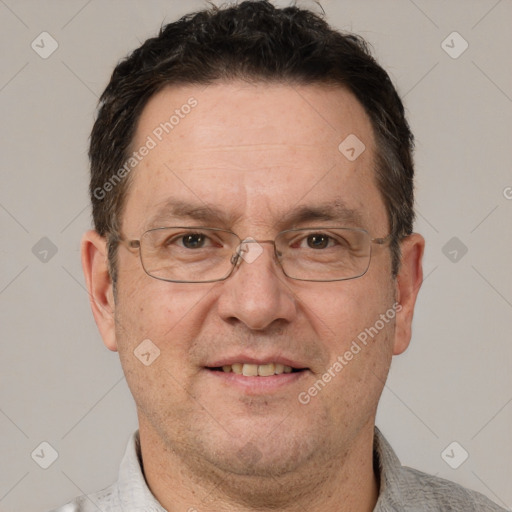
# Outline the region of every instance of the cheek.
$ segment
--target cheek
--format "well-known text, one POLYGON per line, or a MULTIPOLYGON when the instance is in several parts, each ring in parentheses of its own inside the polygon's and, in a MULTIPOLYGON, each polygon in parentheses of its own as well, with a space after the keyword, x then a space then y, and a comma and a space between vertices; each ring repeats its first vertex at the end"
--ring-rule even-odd
POLYGON ((379 318, 383 314, 393 305, 393 289, 388 278, 385 282, 378 282, 368 274, 361 278, 352 280, 329 283, 323 283, 315 289, 311 288, 307 291, 296 293, 304 307, 305 315, 309 317, 309 321, 315 326, 320 339, 326 340, 333 350, 340 351, 366 329, 372 327, 379 318))
POLYGON ((179 289, 184 286, 143 277, 129 281, 121 279, 116 307, 116 333, 120 360, 130 389, 138 406, 149 418, 167 414, 170 409, 184 412, 190 405, 189 395, 190 383, 195 371, 190 356, 190 349, 203 322, 201 318, 202 301, 208 293, 208 288, 193 288, 179 289))
POLYGON ((209 300, 213 284, 194 285, 173 283, 156 280, 145 275, 138 275, 127 272, 119 279, 118 299, 116 305, 116 333, 119 353, 123 364, 130 368, 134 363, 137 368, 139 363, 133 355, 142 349, 137 348, 144 342, 157 347, 152 349, 158 356, 154 364, 169 369, 173 374, 180 375, 192 366, 190 350, 201 331, 210 307, 209 300))
MULTIPOLYGON (((338 414, 345 419, 351 410, 356 416, 359 411, 372 411, 380 396, 391 363, 396 311, 388 300, 376 301, 370 305, 363 299, 351 295, 350 304, 344 303, 345 308, 332 315, 329 338, 325 340, 329 353, 329 361, 324 374, 315 376, 321 380, 328 380, 330 391, 322 396, 326 403, 335 402, 339 405, 331 409, 334 414, 338 414)), ((332 302, 332 308, 336 305, 332 302)))
POLYGON ((161 281, 148 276, 141 268, 131 268, 127 266, 119 276, 118 297, 116 304, 116 311, 119 322, 131 326, 126 331, 132 333, 144 332, 148 336, 152 335, 158 338, 180 324, 194 308, 204 295, 208 294, 208 289, 195 288, 189 285, 161 281))

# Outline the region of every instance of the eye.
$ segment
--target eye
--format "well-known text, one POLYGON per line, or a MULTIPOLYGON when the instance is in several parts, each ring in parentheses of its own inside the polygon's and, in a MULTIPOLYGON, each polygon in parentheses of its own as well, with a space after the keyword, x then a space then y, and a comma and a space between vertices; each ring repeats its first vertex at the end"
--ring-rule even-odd
POLYGON ((338 248, 347 247, 347 242, 341 237, 337 236, 336 238, 325 233, 319 232, 313 232, 295 242, 291 246, 292 248, 296 248, 320 250, 335 247, 333 246, 338 246, 338 248), (308 245, 303 245, 306 243, 308 245))
POLYGON ((193 249, 198 248, 202 248, 205 242, 208 237, 201 233, 190 233, 180 237, 180 240, 182 240, 183 245, 187 248, 193 249))
POLYGON ((198 249, 216 246, 220 246, 213 244, 211 238, 204 233, 198 232, 190 232, 186 233, 176 234, 165 239, 163 243, 163 247, 169 247, 175 245, 187 249, 198 249))
POLYGON ((315 249, 323 249, 329 246, 329 240, 333 240, 329 236, 322 233, 316 233, 312 234, 305 238, 307 241, 309 247, 315 249))

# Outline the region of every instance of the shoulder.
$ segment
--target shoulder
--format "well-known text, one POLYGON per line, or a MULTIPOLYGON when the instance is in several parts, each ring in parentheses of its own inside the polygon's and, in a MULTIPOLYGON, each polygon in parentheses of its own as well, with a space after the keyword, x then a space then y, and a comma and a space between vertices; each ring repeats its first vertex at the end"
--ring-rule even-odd
POLYGON ((136 430, 130 437, 121 463, 117 482, 102 490, 94 493, 80 496, 51 512, 136 512, 165 512, 147 486, 141 464, 139 434, 136 430))
POLYGON ((403 466, 401 472, 400 486, 403 500, 404 510, 425 511, 441 511, 490 512, 501 512, 505 510, 483 495, 477 492, 445 479, 430 475, 414 469, 403 466))
POLYGON ((482 494, 445 479, 428 474, 406 466, 402 466, 396 454, 379 429, 375 426, 374 449, 375 468, 379 475, 380 487, 380 495, 374 512, 393 512, 397 511, 416 512, 505 512, 505 509, 499 506, 482 494))
POLYGON ((68 503, 49 512, 98 512, 99 509, 103 512, 116 512, 118 509, 114 507, 112 497, 115 491, 115 484, 93 494, 79 496, 68 503))

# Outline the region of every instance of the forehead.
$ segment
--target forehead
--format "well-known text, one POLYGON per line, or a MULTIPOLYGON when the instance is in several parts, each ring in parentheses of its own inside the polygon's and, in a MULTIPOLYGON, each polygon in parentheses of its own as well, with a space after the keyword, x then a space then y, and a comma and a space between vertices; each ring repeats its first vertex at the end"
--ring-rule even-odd
POLYGON ((238 222, 249 221, 256 225, 273 225, 294 207, 312 208, 334 203, 338 211, 352 211, 360 223, 372 223, 372 216, 385 216, 382 202, 374 181, 374 139, 371 124, 363 108, 351 93, 343 89, 317 85, 254 84, 232 82, 198 86, 168 87, 151 98, 141 114, 131 150, 144 154, 132 173, 123 222, 137 229, 156 227, 150 223, 156 218, 165 224, 165 215, 171 216, 173 200, 180 203, 180 210, 195 209, 222 211, 224 221, 232 227, 238 222))

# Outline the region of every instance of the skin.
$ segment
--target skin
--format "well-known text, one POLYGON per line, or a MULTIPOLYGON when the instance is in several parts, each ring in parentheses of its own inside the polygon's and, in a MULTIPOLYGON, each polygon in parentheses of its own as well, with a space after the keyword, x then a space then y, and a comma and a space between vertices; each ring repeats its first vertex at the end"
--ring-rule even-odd
MULTIPOLYGON (((82 246, 83 265, 94 316, 107 348, 118 351, 126 378, 137 405, 144 472, 151 491, 167 510, 248 511, 259 509, 290 511, 373 511, 378 495, 378 484, 372 465, 372 447, 376 410, 393 355, 401 354, 409 345, 414 305, 422 280, 423 237, 415 233, 403 240, 401 269, 397 279, 392 279, 389 247, 373 245, 370 269, 359 279, 327 283, 295 281, 284 276, 274 257, 271 244, 262 244, 263 252, 253 263, 242 262, 227 281, 189 284, 164 282, 147 276, 136 252, 119 247, 117 292, 115 299, 107 268, 105 240, 92 230, 84 235, 82 246), (271 353, 293 358, 308 367, 297 380, 267 393, 229 385, 203 367, 224 356, 243 353, 256 357, 271 353), (397 301, 402 309, 306 406, 296 398, 314 384, 362 331, 376 322, 397 301), (142 365, 132 352, 147 337, 160 348, 160 356, 149 366, 142 365)), ((349 91, 319 85, 299 86, 229 82, 202 87, 188 86, 167 88, 155 95, 144 108, 132 147, 139 148, 156 127, 193 95, 199 103, 142 161, 132 173, 122 221, 122 233, 129 239, 138 239, 159 206, 171 196, 218 207, 230 215, 229 225, 214 225, 235 231, 241 238, 272 239, 284 228, 330 225, 318 220, 295 226, 280 226, 284 214, 296 206, 338 199, 359 213, 361 226, 374 237, 385 237, 389 229, 385 206, 373 176, 375 146, 372 128, 364 109, 349 91), (353 163, 337 150, 339 143, 354 133, 367 148, 353 163)))

